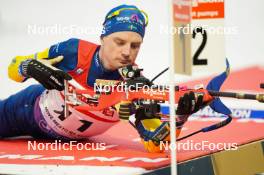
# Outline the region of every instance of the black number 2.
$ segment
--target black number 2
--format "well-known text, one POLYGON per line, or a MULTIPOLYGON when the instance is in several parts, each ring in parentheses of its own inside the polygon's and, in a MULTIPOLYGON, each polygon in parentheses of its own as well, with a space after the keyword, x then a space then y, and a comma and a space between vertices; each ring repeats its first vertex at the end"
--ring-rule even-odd
POLYGON ((208 64, 208 60, 205 58, 206 59, 202 59, 200 58, 199 60, 199 57, 205 46, 207 42, 207 35, 206 30, 205 30, 201 27, 199 27, 194 29, 192 34, 192 38, 195 39, 196 35, 196 34, 201 33, 203 38, 202 37, 202 42, 200 46, 198 48, 193 57, 193 65, 206 65, 208 64))

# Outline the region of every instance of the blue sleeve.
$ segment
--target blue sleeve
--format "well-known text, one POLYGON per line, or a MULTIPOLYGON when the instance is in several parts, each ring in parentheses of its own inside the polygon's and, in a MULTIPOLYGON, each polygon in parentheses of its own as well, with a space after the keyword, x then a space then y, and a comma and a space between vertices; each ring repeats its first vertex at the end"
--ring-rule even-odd
POLYGON ((64 56, 64 59, 59 63, 55 65, 54 66, 66 72, 68 72, 75 69, 77 65, 78 61, 78 51, 79 39, 78 39, 73 38, 68 40, 51 46, 49 50, 49 58, 53 58, 62 55, 64 56))

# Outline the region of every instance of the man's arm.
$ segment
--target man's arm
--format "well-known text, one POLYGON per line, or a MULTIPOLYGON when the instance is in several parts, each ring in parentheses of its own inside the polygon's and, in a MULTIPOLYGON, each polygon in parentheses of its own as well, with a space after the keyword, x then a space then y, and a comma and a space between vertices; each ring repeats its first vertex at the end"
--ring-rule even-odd
POLYGON ((24 56, 17 56, 13 59, 8 68, 8 74, 9 78, 17 82, 24 82, 28 77, 24 76, 22 72, 22 63, 29 60, 36 60, 41 62, 41 63, 53 65, 55 67, 63 71, 67 72, 72 70, 77 66, 77 62, 78 50, 79 39, 69 39, 69 40, 53 45, 50 47, 41 52, 38 52, 35 54, 24 56), (59 56, 63 56, 63 60, 57 59, 53 59, 59 56))
MULTIPOLYGON (((155 115, 151 115, 153 116, 147 114, 145 109, 143 108, 139 108, 136 112, 134 119, 132 123, 139 133, 145 148, 147 150, 150 152, 161 152, 165 151, 160 147, 160 142, 163 142, 170 141, 170 129, 169 122, 162 122, 160 117, 159 114, 155 115)), ((192 92, 184 94, 185 95, 179 99, 179 101, 178 106, 176 112, 177 116, 178 116, 176 121, 177 125, 176 132, 176 138, 180 135, 182 127, 188 119, 188 117, 192 114, 196 112, 203 107, 204 107, 203 100, 203 95, 197 96, 192 92)), ((131 124, 131 119, 130 122, 131 124)))
POLYGON ((12 61, 9 65, 8 70, 8 74, 9 78, 17 82, 24 82, 27 78, 22 75, 20 68, 21 63, 27 60, 34 59, 41 59, 48 58, 49 49, 45 49, 44 51, 36 53, 34 56, 34 54, 26 56, 16 56, 16 57, 12 59, 12 61))
POLYGON ((64 80, 69 80, 72 78, 66 72, 73 70, 77 66, 78 58, 78 49, 79 39, 71 39, 66 41, 65 41, 52 46, 50 48, 46 49, 42 52, 39 52, 33 55, 23 56, 18 56, 14 58, 9 66, 8 70, 8 74, 11 79, 17 82, 24 82, 28 78, 33 78, 41 84, 47 89, 55 89, 60 91, 64 89, 64 80))

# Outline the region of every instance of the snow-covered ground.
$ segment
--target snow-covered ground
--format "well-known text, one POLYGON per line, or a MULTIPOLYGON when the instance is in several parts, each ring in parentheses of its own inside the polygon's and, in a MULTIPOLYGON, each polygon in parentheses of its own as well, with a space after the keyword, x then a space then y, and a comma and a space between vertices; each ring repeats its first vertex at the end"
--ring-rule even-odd
POLYGON ((8 164, 0 164, 0 172, 6 174, 28 175, 59 175, 57 174, 70 175, 74 174, 83 175, 95 175, 104 174, 113 175, 132 175, 147 172, 147 171, 142 168, 122 167, 114 166, 116 167, 110 166, 80 166, 74 165, 76 166, 58 165, 30 165, 8 164))

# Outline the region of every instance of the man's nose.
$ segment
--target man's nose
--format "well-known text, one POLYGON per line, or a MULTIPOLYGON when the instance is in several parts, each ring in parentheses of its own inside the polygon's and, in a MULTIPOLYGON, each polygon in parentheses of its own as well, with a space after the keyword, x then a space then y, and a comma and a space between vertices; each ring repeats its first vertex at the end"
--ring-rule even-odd
POLYGON ((130 54, 130 48, 131 50, 130 45, 125 45, 122 49, 122 56, 126 58, 127 60, 129 58, 130 54))

